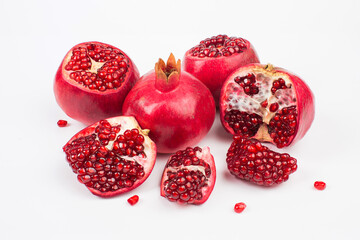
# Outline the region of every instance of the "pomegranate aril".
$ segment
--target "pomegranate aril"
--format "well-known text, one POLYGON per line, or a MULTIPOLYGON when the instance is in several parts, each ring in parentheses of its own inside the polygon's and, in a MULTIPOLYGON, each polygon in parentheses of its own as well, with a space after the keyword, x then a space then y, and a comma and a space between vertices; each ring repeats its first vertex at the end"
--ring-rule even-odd
POLYGON ((326 187, 326 183, 322 181, 318 181, 314 182, 314 187, 318 190, 324 190, 326 187))
POLYGON ((139 201, 139 196, 137 195, 133 195, 135 196, 130 197, 127 201, 129 204, 133 206, 134 205, 139 201))
POLYGON ((65 120, 58 120, 57 124, 59 127, 63 127, 67 126, 68 122, 65 120))
POLYGON ((224 119, 234 131, 235 133, 240 134, 246 137, 251 137, 255 135, 259 128, 262 123, 262 119, 259 115, 252 113, 254 114, 249 114, 245 112, 242 112, 238 110, 230 110, 225 113, 225 115, 224 119))
POLYGON ((289 88, 285 85, 285 81, 281 78, 279 79, 274 81, 271 89, 272 94, 275 94, 276 91, 280 89, 284 89, 289 88))
POLYGON ((246 204, 242 202, 238 203, 236 203, 234 207, 234 211, 237 213, 239 213, 243 212, 246 207, 246 204))
POLYGON ((252 96, 258 93, 259 93, 259 89, 256 85, 256 79, 254 74, 250 73, 248 75, 241 77, 237 77, 233 80, 237 83, 242 87, 246 95, 252 96))

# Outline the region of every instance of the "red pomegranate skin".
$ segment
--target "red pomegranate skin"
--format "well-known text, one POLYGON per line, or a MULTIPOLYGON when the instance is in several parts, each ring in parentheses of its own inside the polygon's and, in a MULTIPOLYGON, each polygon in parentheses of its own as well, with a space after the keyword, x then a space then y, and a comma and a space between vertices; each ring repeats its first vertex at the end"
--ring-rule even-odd
MULTIPOLYGON (((130 58, 121 50, 108 44, 104 45, 117 49, 129 60, 129 70, 121 87, 114 90, 107 90, 103 92, 86 88, 67 77, 69 75, 64 68, 66 64, 66 57, 61 63, 56 74, 54 84, 54 92, 56 100, 59 105, 68 116, 81 122, 87 125, 89 125, 103 119, 116 116, 121 115, 122 104, 127 94, 139 78, 139 72, 137 68, 130 58)), ((66 55, 71 54, 73 49, 86 44, 84 43, 80 43, 73 47, 66 55)), ((99 42, 87 42, 86 43, 105 44, 99 42)))
POLYGON ((172 153, 180 149, 195 145, 207 134, 211 127, 215 118, 215 104, 212 96, 207 87, 189 73, 182 71, 177 86, 171 91, 163 92, 156 88, 155 83, 156 75, 154 69, 143 76, 129 93, 124 102, 123 109, 124 115, 134 116, 142 127, 150 130, 149 136, 156 144, 159 153, 172 153))

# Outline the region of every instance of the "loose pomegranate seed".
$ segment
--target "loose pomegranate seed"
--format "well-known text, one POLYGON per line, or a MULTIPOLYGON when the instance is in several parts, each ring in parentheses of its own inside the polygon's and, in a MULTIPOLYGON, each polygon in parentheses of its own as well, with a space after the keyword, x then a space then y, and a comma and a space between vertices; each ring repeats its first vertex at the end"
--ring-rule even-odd
POLYGON ((243 212, 246 207, 246 204, 242 202, 238 203, 236 203, 234 207, 234 211, 237 213, 239 213, 243 212))
POLYGON ((248 74, 248 75, 241 77, 238 76, 233 80, 237 83, 242 87, 246 95, 252 96, 258 93, 259 93, 259 89, 256 85, 256 82, 255 75, 251 73, 248 74))
POLYGON ((134 205, 139 201, 139 196, 137 195, 135 195, 131 197, 127 200, 129 204, 133 206, 134 205))
POLYGON ((314 187, 318 190, 324 190, 326 187, 326 183, 322 181, 317 181, 314 183, 314 187))
POLYGON ((68 122, 65 120, 58 120, 57 124, 59 127, 63 127, 67 126, 68 122))
POLYGON ((226 112, 224 119, 234 131, 235 133, 243 135, 245 137, 251 137, 255 135, 259 128, 262 123, 262 117, 256 114, 249 114, 245 112, 241 112, 238 110, 231 110, 226 112))

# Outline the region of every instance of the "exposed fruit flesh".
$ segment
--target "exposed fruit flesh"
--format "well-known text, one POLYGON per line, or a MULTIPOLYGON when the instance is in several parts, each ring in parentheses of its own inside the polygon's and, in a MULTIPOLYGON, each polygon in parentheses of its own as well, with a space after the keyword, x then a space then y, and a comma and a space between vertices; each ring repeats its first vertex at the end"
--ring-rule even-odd
POLYGON ((101 121, 83 130, 76 135, 65 145, 63 149, 66 154, 67 160, 72 168, 74 173, 78 174, 78 180, 87 186, 92 193, 104 197, 110 197, 134 188, 144 181, 153 168, 156 152, 153 142, 147 136, 147 131, 140 129, 133 117, 118 117, 101 121))
POLYGON ((59 127, 63 127, 67 126, 67 123, 69 123, 65 120, 58 120, 57 124, 59 127))
POLYGON ((216 174, 213 158, 210 153, 208 148, 201 149, 200 147, 193 148, 189 147, 185 150, 182 150, 170 157, 165 167, 161 184, 161 195, 174 202, 194 204, 200 204, 206 201, 210 194, 214 186, 216 174))
POLYGON ((288 180, 290 174, 296 171, 297 167, 297 161, 288 154, 284 153, 277 153, 264 146, 257 140, 244 138, 236 134, 233 138, 234 140, 228 151, 226 160, 230 173, 237 177, 257 184, 257 185, 270 186, 274 184, 278 184, 288 180))
POLYGON ((238 203, 236 203, 234 207, 234 211, 237 213, 239 213, 243 212, 246 207, 246 204, 242 202, 238 203))
POLYGON ((120 50, 112 48, 112 47, 98 43, 85 43, 84 45, 74 48, 65 63, 65 69, 69 74, 69 78, 81 85, 92 90, 106 91, 108 89, 116 89, 120 87, 125 79, 129 66, 129 60, 122 54, 120 50))
POLYGON ((135 195, 131 197, 127 200, 130 205, 135 205, 139 200, 139 196, 137 195, 135 195))
POLYGON ((317 181, 314 183, 314 187, 318 190, 324 190, 326 187, 326 183, 322 181, 317 181))

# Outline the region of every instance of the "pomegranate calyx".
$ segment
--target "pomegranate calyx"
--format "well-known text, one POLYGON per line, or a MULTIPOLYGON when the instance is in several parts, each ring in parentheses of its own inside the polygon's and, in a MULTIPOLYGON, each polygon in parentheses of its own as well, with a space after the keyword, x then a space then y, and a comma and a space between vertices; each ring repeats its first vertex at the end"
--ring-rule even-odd
POLYGON ((162 92, 168 92, 174 89, 178 86, 181 72, 181 62, 180 58, 176 63, 176 60, 173 54, 171 53, 168 59, 166 65, 165 62, 160 58, 159 60, 155 65, 156 80, 155 85, 158 90, 162 92))
POLYGON ((274 70, 274 66, 271 64, 266 64, 264 67, 264 69, 270 71, 270 72, 274 70))

